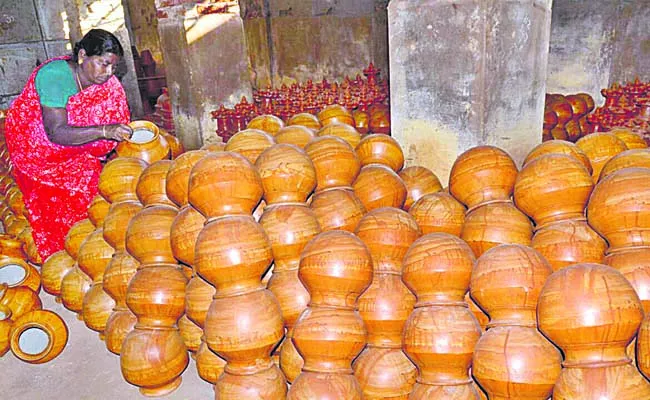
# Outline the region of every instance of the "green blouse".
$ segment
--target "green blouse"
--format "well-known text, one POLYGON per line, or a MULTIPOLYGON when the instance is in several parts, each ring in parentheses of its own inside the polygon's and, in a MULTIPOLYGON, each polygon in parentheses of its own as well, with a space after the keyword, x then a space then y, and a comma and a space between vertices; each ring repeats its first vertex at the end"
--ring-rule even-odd
POLYGON ((53 108, 65 108, 69 98, 79 92, 75 78, 71 68, 65 60, 57 60, 49 63, 44 66, 37 72, 35 80, 35 86, 40 98, 40 105, 53 108))

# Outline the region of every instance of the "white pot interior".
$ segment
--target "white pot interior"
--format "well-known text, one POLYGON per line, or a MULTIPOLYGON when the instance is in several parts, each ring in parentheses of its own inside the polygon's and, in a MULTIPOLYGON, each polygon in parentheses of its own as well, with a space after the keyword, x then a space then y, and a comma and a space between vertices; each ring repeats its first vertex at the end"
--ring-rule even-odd
POLYGON ((9 286, 12 287, 18 284, 23 281, 26 277, 27 272, 25 268, 18 264, 7 264, 0 267, 0 283, 5 283, 9 286))
POLYGON ((22 332, 19 338, 18 343, 20 350, 26 354, 31 355, 36 355, 40 354, 47 349, 49 342, 49 337, 45 331, 41 329, 35 327, 31 327, 22 332))
POLYGON ((139 128, 134 130, 132 135, 130 139, 129 139, 131 142, 141 144, 149 142, 153 140, 155 136, 154 132, 148 129, 144 128, 139 128))

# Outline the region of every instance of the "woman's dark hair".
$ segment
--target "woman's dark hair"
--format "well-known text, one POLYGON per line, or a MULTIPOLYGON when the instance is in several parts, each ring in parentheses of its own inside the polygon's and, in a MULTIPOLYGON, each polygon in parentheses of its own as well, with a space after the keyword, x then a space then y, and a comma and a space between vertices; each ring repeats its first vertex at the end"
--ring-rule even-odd
POLYGON ((110 32, 100 29, 92 29, 78 42, 75 45, 73 52, 73 61, 78 62, 78 54, 81 49, 84 49, 87 56, 100 56, 106 53, 112 53, 120 57, 124 56, 124 52, 122 46, 117 38, 110 32))

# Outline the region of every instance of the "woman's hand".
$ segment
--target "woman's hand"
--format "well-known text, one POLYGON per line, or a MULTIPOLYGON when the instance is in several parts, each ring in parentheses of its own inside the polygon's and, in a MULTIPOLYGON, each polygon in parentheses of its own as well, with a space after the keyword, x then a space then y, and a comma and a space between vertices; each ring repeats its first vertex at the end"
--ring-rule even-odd
POLYGON ((120 142, 126 139, 130 138, 133 132, 132 128, 125 124, 116 124, 112 125, 107 125, 103 127, 104 139, 114 140, 120 142))

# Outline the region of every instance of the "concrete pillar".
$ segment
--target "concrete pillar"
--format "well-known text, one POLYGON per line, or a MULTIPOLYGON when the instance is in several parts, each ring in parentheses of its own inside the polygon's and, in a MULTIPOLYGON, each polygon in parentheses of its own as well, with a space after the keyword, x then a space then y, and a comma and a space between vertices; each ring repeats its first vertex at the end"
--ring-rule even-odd
POLYGON ((251 101, 252 93, 250 68, 245 41, 243 23, 238 6, 229 7, 226 13, 201 13, 200 1, 190 0, 156 0, 159 33, 163 55, 165 60, 166 76, 172 104, 176 133, 187 149, 195 149, 206 143, 216 142, 222 140, 215 134, 216 124, 209 113, 222 104, 232 108, 244 95, 251 101))
POLYGON ((155 2, 154 0, 122 0, 128 6, 131 29, 133 36, 133 43, 140 53, 144 50, 150 50, 158 68, 164 67, 164 60, 162 54, 158 32, 155 2))
POLYGON ((422 165, 431 169, 446 184, 453 161, 461 152, 478 145, 494 145, 506 150, 519 164, 530 149, 541 141, 546 73, 551 15, 551 0, 516 1, 490 0, 392 0, 388 7, 392 134, 403 146, 408 165, 422 165))

